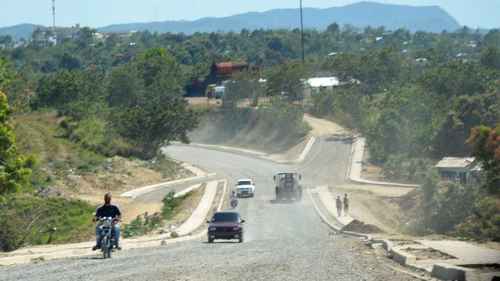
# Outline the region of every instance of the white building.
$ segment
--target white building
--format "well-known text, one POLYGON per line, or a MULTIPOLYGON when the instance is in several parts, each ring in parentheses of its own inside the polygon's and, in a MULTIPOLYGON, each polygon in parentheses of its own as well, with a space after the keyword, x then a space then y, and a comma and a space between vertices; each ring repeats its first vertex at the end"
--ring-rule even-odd
POLYGON ((338 77, 332 76, 330 77, 315 77, 307 79, 300 79, 304 84, 304 94, 306 98, 312 95, 320 93, 321 90, 333 90, 334 88, 350 84, 355 84, 357 85, 361 83, 358 79, 351 79, 347 81, 340 81, 338 77))
POLYGON ((315 78, 310 78, 305 81, 306 87, 313 88, 311 89, 330 88, 340 86, 341 84, 338 78, 336 77, 313 77, 315 78))

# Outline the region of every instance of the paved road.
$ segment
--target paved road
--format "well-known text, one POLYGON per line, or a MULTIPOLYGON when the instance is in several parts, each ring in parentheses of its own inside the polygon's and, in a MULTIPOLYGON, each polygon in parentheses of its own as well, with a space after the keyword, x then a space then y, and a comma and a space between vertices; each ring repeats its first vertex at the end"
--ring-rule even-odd
POLYGON ((418 280, 388 268, 390 261, 376 256, 358 240, 333 234, 319 219, 306 196, 302 202, 294 204, 283 204, 273 203, 274 191, 272 177, 274 173, 282 171, 297 171, 303 173, 304 185, 310 187, 325 184, 339 184, 343 182, 350 147, 346 144, 319 139, 302 165, 294 166, 280 165, 260 159, 228 153, 184 146, 173 146, 168 149, 168 153, 174 158, 189 162, 228 178, 231 186, 237 178, 244 177, 254 178, 256 185, 256 197, 252 199, 240 200, 239 210, 246 221, 245 243, 223 243, 209 244, 202 241, 194 241, 151 249, 143 249, 124 251, 114 256, 112 260, 105 261, 86 258, 52 261, 42 264, 0 268, 0 280, 178 280, 356 280, 418 280))

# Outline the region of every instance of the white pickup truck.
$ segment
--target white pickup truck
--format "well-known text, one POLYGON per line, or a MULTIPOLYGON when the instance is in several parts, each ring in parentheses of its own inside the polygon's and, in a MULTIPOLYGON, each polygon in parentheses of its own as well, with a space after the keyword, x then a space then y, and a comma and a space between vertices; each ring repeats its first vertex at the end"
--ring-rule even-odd
POLYGON ((237 181, 236 188, 236 193, 237 197, 241 198, 242 197, 254 197, 255 193, 255 187, 254 182, 250 179, 240 179, 237 181))

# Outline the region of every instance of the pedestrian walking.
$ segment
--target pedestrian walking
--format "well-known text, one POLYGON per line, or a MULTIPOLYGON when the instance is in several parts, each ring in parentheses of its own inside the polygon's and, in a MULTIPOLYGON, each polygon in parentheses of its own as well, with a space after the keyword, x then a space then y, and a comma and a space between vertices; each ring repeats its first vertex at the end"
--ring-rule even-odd
POLYGON ((337 196, 336 203, 337 212, 339 217, 342 215, 342 201, 340 197, 341 196, 337 196))
POLYGON ((349 210, 349 199, 347 193, 344 196, 343 202, 344 208, 344 215, 346 215, 347 217, 349 210))

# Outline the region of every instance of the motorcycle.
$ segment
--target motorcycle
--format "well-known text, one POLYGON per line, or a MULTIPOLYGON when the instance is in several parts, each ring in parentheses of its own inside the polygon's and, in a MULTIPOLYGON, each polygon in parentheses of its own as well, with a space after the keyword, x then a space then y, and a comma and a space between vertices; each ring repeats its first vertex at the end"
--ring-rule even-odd
POLYGON ((114 223, 113 218, 110 217, 100 218, 99 222, 100 240, 101 238, 100 244, 104 259, 109 258, 111 258, 113 247, 115 244, 115 240, 113 228, 114 227, 114 223))
POLYGON ((237 207, 238 205, 238 199, 236 198, 231 198, 230 204, 233 209, 237 207))

